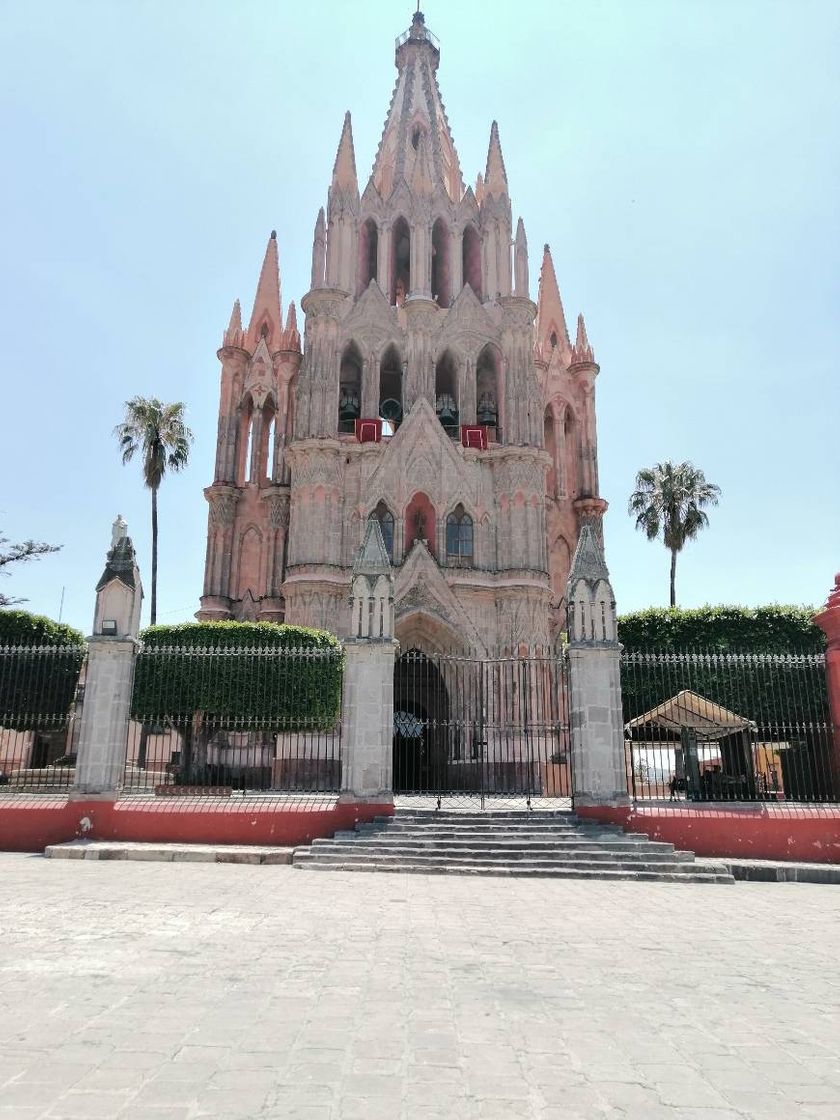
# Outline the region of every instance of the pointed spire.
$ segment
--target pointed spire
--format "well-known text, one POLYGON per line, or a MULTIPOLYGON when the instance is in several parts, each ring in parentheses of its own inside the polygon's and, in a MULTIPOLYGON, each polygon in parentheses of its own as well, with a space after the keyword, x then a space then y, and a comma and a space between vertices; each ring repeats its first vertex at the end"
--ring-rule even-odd
POLYGON ((573 364, 587 363, 594 364, 594 354, 588 339, 583 314, 578 315, 576 340, 572 353, 572 360, 573 364))
POLYGON ((529 284, 528 251, 527 241, 523 219, 519 217, 517 224, 514 251, 514 294, 518 297, 529 298, 529 284))
POLYGON ((323 286, 325 281, 326 247, 326 222, 325 211, 322 206, 319 211, 314 232, 312 262, 311 285, 313 289, 323 286))
POLYGON ((592 521, 584 521, 581 527, 577 545, 572 562, 569 576, 570 602, 572 597, 571 593, 575 583, 580 580, 593 584, 601 580, 609 582, 609 572, 606 564, 603 550, 592 521))
POLYGON ((344 118, 343 127, 334 165, 331 189, 352 193, 358 193, 358 183, 352 131, 351 114, 347 111, 344 118))
POLYGON ((234 303, 228 326, 223 335, 223 346, 242 347, 244 340, 244 334, 242 329, 242 325, 240 301, 237 298, 234 303))
POLYGON ((508 184, 505 166, 500 144, 498 125, 495 120, 492 122, 485 177, 485 188, 488 195, 497 196, 508 194, 508 184))
POLYGON ((547 362, 551 360, 552 353, 557 349, 566 365, 571 359, 571 346, 564 311, 549 245, 545 243, 539 283, 536 329, 537 345, 547 362))
POLYGON ((278 253, 276 231, 272 230, 263 262, 247 335, 248 350, 254 351, 261 337, 265 337, 269 350, 276 350, 282 328, 282 316, 278 253))
POLYGON ((280 337, 280 343, 278 349, 285 351, 300 351, 300 336, 297 326, 295 301, 289 304, 285 327, 280 337))
POLYGON ((478 206, 480 207, 485 196, 485 187, 484 178, 481 172, 479 172, 477 177, 475 189, 475 196, 478 206))

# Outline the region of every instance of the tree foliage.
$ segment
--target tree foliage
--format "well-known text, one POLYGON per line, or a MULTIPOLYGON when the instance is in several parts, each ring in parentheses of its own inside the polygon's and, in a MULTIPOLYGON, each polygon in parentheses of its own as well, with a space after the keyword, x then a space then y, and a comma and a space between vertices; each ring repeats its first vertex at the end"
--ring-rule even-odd
POLYGON ((670 606, 675 606, 675 579, 677 555, 688 541, 693 539, 709 524, 705 508, 718 505, 720 487, 706 481, 704 472, 689 462, 675 464, 667 461, 641 470, 637 473, 634 490, 628 502, 628 513, 636 518, 636 528, 644 532, 648 540, 656 540, 661 534, 665 547, 671 552, 670 586, 670 606))
POLYGON ((0 726, 15 730, 59 730, 65 725, 75 696, 81 667, 85 657, 85 641, 82 633, 69 626, 20 610, 0 610, 0 726))
MULTIPOLYGON (((0 574, 7 575, 11 574, 7 569, 11 564, 23 563, 59 551, 61 547, 31 540, 27 540, 17 544, 13 544, 0 533, 0 574)), ((19 598, 14 599, 0 593, 0 609, 25 601, 19 598)))
POLYGON ((811 620, 815 609, 803 606, 773 604, 754 608, 731 605, 709 606, 692 609, 653 608, 624 615, 618 621, 618 637, 627 650, 645 652, 684 652, 793 653, 822 652, 825 648, 825 635, 811 620))
POLYGON ((182 402, 166 404, 155 398, 145 398, 137 396, 126 402, 124 419, 114 430, 120 449, 123 464, 128 464, 138 453, 142 458, 143 482, 151 491, 152 539, 151 603, 150 608, 152 625, 156 622, 157 604, 158 528, 157 493, 167 471, 179 472, 188 465, 190 447, 194 437, 184 420, 185 407, 182 402))
POLYGON ((274 733, 301 729, 318 730, 333 728, 340 714, 343 656, 338 640, 326 631, 268 623, 211 622, 149 627, 141 635, 144 649, 137 661, 132 707, 134 717, 148 723, 168 724, 182 730, 194 725, 198 715, 206 728, 223 728, 228 731, 260 731, 274 733), (276 656, 286 650, 287 656, 276 656))

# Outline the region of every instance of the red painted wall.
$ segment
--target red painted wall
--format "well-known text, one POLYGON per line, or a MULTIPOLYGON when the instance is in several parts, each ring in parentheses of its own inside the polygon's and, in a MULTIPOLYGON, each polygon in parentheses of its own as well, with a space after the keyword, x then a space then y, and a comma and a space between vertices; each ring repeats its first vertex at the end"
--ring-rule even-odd
POLYGON ((99 840, 291 846, 310 842, 313 838, 330 836, 337 830, 349 829, 359 822, 394 813, 392 804, 328 803, 245 801, 225 802, 207 798, 172 798, 165 801, 69 801, 63 798, 31 798, 0 802, 0 851, 40 852, 48 845, 82 838, 99 840))
POLYGON ((638 806, 626 809, 616 808, 580 807, 577 815, 620 825, 626 831, 646 834, 650 839, 674 844, 677 849, 694 851, 698 856, 708 856, 830 863, 840 863, 840 806, 790 805, 693 805, 689 807, 655 806, 638 806))

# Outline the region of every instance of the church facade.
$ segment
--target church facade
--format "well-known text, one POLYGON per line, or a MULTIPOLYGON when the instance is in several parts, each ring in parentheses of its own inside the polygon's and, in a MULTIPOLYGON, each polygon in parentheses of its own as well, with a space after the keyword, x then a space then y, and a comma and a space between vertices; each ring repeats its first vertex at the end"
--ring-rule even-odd
POLYGON ((322 627, 346 637, 350 628, 349 596, 353 562, 369 519, 377 519, 395 572, 395 634, 404 649, 463 652, 475 656, 549 650, 565 626, 564 597, 570 562, 583 522, 599 524, 606 506, 598 491, 595 386, 598 370, 581 315, 571 342, 549 247, 544 248, 536 302, 532 301, 526 233, 521 218, 515 224, 497 124, 491 126, 486 168, 473 187, 465 185, 438 84, 439 46, 419 11, 396 45, 397 82, 371 175, 360 190, 350 116, 345 117, 326 204, 315 224, 310 289, 300 302, 306 321, 302 345, 294 303, 283 317, 276 234, 269 239, 250 320, 244 327, 238 300, 223 338, 217 450, 213 483, 205 490, 210 518, 200 619, 267 620, 322 627))

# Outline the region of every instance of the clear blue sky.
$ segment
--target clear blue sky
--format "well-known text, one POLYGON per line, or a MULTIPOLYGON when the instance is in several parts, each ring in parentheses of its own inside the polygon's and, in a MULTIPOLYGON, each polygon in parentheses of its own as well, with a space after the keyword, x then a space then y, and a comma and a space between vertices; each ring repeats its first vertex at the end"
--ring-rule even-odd
MULTIPOLYGON (((543 0, 428 3, 426 21, 442 42, 441 87, 467 180, 484 168, 491 119, 498 118, 515 210, 527 223, 534 295, 542 243, 550 242, 570 324, 582 308, 601 368, 598 401, 602 491, 611 503, 605 534, 620 611, 667 602, 668 555, 635 532, 624 510, 636 469, 662 458, 693 459, 724 491, 710 529, 684 552, 677 567, 679 602, 822 602, 840 562, 839 253, 840 4, 835 0, 543 0)), ((127 398, 137 393, 185 400, 196 438, 190 470, 165 482, 161 495, 160 622, 190 619, 201 591, 207 519, 202 488, 212 480, 219 370, 215 354, 235 296, 249 312, 268 233, 277 228, 285 302, 307 290, 313 221, 325 196, 345 109, 351 109, 360 177, 369 174, 393 86, 393 39, 411 22, 411 0, 324 1, 310 5, 271 0, 3 0, 0 27, 0 126, 6 157, 0 184, 2 411, 0 526, 12 540, 30 536, 64 545, 62 553, 18 570, 2 590, 29 598, 29 608, 56 617, 65 585, 64 619, 88 631, 113 517, 125 515, 149 581, 149 500, 136 466, 120 467, 111 431, 127 398)))

